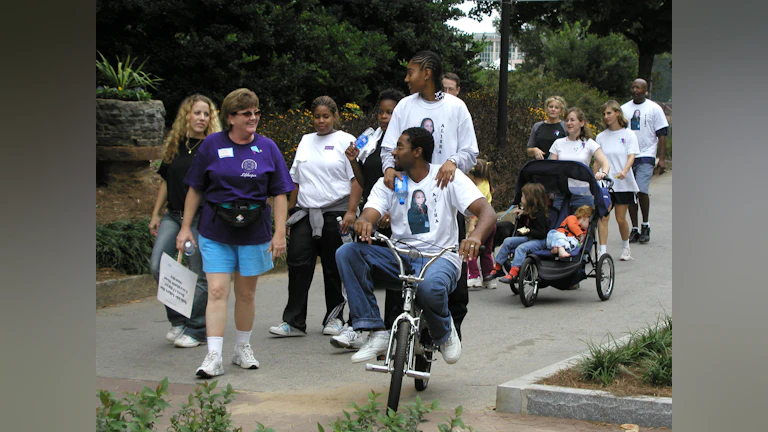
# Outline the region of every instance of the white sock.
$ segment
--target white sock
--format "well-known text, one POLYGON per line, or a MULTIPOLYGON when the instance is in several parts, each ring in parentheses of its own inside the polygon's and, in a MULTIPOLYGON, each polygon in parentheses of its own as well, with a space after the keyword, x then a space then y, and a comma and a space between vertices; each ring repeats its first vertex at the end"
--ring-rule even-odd
POLYGON ((250 344, 250 340, 252 331, 241 331, 236 329, 236 346, 241 346, 246 344, 250 344))
POLYGON ((639 228, 634 226, 631 229, 632 231, 637 232, 639 231, 639 228))
POLYGON ((388 337, 389 332, 386 330, 375 330, 377 331, 372 331, 372 336, 378 336, 387 335, 388 337))
POLYGON ((213 337, 209 336, 207 339, 208 352, 210 353, 216 351, 221 357, 223 346, 223 337, 213 337))
POLYGON ((625 248, 629 248, 629 240, 622 240, 622 247, 625 248))
POLYGON ((599 249, 600 254, 607 253, 607 245, 601 245, 600 244, 599 249))
POLYGON ((649 223, 645 222, 643 222, 642 225, 644 227, 648 227, 650 226, 649 223))

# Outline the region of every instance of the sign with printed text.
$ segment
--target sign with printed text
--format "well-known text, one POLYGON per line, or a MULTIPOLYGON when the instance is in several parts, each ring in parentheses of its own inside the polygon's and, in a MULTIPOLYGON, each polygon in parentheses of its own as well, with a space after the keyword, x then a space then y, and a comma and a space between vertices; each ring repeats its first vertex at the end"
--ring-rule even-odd
POLYGON ((166 253, 163 253, 160 263, 160 267, 157 298, 161 302, 185 317, 190 318, 192 307, 196 286, 197 274, 187 268, 166 253))

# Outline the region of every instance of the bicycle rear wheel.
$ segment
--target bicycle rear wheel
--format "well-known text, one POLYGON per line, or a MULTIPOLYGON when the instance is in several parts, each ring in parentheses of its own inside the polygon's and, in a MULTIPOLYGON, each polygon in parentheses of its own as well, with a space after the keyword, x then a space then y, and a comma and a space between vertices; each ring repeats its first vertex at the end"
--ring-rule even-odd
POLYGON ((410 321, 404 320, 399 323, 396 336, 396 343, 394 357, 394 366, 392 372, 387 407, 397 412, 400 396, 402 383, 408 352, 408 342, 410 331, 410 321))

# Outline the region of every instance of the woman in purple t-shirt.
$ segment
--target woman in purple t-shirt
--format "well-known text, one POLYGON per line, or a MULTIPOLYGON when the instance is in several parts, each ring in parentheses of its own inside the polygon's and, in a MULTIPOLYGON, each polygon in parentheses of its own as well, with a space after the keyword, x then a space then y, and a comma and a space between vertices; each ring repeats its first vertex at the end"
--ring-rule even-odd
POLYGON ((195 375, 206 378, 223 374, 222 347, 227 318, 227 305, 231 278, 234 273, 236 343, 232 362, 244 369, 255 369, 259 367, 250 344, 250 340, 255 311, 254 299, 258 276, 272 268, 274 258, 283 254, 286 250, 285 225, 287 218, 287 195, 294 187, 281 153, 273 141, 256 133, 261 114, 258 97, 250 90, 242 88, 228 94, 221 105, 221 119, 225 130, 207 137, 200 146, 198 155, 184 180, 189 186, 184 207, 183 225, 176 241, 177 249, 182 250, 185 241, 194 241, 191 230, 191 223, 199 206, 203 204, 198 228, 200 249, 209 289, 206 318, 208 353, 195 375), (273 235, 269 206, 266 199, 273 196, 275 230, 273 235))

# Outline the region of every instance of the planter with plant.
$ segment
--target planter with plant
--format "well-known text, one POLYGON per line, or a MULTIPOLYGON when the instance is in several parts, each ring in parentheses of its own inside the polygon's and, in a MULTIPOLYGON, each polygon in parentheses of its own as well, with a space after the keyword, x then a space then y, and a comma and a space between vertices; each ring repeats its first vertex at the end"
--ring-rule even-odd
POLYGON ((133 168, 138 164, 160 157, 160 147, 165 131, 165 118, 166 112, 162 101, 152 100, 150 90, 155 90, 162 79, 143 71, 146 60, 140 63, 135 59, 127 56, 124 61, 117 57, 115 66, 99 52, 100 59, 96 63, 97 71, 96 108, 97 184, 107 184, 109 177, 108 172, 117 166, 133 168))

